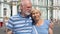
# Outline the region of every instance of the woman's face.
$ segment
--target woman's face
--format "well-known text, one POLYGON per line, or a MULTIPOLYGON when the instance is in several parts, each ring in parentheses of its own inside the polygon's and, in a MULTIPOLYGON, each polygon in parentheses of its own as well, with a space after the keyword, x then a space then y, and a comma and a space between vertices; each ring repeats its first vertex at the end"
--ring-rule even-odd
POLYGON ((38 10, 34 10, 33 12, 32 10, 32 17, 35 21, 40 19, 41 14, 40 13, 38 10))

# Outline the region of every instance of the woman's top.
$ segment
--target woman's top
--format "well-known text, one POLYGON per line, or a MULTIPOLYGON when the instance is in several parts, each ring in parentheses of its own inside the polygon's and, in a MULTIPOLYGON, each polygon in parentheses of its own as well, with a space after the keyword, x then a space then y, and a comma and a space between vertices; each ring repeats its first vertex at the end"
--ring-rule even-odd
POLYGON ((43 24, 39 26, 33 25, 33 29, 32 34, 48 34, 49 27, 50 21, 48 20, 44 20, 44 23, 43 24))

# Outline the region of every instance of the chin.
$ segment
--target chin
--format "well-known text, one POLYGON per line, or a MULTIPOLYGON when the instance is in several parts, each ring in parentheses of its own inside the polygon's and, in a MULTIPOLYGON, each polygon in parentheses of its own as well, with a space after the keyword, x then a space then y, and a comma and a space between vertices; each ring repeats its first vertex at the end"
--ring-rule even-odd
POLYGON ((40 19, 36 19, 34 20, 38 20, 40 19))

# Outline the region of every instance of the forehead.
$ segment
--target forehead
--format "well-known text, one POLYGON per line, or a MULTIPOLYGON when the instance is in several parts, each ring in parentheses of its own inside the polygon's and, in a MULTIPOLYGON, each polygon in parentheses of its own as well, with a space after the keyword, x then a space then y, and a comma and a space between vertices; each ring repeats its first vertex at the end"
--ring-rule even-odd
POLYGON ((30 3, 26 3, 22 6, 31 7, 32 7, 32 4, 30 3))
POLYGON ((29 1, 22 1, 21 4, 25 6, 28 5, 32 6, 32 3, 29 1))
POLYGON ((38 10, 33 10, 32 13, 40 13, 40 11, 38 10))

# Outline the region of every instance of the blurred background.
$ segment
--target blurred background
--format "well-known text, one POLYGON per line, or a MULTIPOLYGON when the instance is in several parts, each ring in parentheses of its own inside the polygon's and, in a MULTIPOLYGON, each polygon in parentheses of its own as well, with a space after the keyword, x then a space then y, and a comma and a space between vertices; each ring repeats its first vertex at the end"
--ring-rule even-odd
MULTIPOLYGON (((54 25, 53 32, 54 30, 54 34, 60 34, 60 14, 59 16, 60 12, 60 0, 31 0, 32 4, 32 8, 36 8, 41 10, 42 15, 41 18, 44 19, 48 19, 52 21, 53 21, 54 25)), ((19 11, 20 11, 19 5, 20 7, 19 3, 20 5, 20 0, 0 0, 0 34, 5 34, 5 25, 3 24, 7 23, 8 19, 12 16, 17 14, 18 12, 19 11)))

